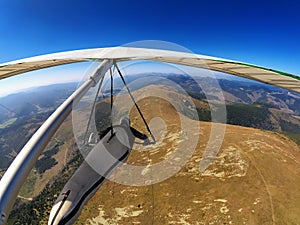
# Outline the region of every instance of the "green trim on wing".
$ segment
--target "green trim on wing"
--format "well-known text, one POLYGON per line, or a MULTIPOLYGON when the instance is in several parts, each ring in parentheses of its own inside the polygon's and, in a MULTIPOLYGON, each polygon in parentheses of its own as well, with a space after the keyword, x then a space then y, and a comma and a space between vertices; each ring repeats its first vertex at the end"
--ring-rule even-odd
POLYGON ((300 76, 299 76, 292 74, 284 72, 277 70, 267 68, 260 66, 244 63, 239 62, 235 62, 223 60, 213 60, 213 61, 225 63, 229 63, 233 64, 242 65, 254 68, 262 69, 268 71, 274 72, 279 74, 282 75, 293 78, 299 80, 300 80, 300 76))

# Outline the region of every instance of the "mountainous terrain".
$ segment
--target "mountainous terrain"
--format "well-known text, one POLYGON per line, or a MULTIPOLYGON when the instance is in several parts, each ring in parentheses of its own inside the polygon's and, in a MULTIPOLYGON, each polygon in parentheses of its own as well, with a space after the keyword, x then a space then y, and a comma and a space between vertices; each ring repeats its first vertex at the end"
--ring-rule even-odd
MULTIPOLYGON (((299 118, 300 112, 300 95, 286 90, 269 85, 247 80, 248 79, 230 80, 222 79, 217 81, 222 89, 226 104, 227 118, 227 123, 230 124, 256 128, 265 130, 269 130, 282 132, 291 137, 297 142, 300 143, 300 122, 299 118)), ((180 84, 188 93, 192 97, 203 102, 207 102, 207 97, 198 84, 208 87, 207 94, 212 96, 210 98, 212 103, 217 105, 221 102, 221 98, 218 92, 214 92, 215 86, 209 84, 214 82, 211 78, 195 78, 197 82, 191 78, 181 75, 174 76, 174 75, 168 78, 180 84)), ((212 121, 210 116, 211 110, 207 103, 206 107, 197 107, 199 114, 199 119, 205 121, 212 121)))
MULTIPOLYGON (((183 116, 185 123, 189 124, 190 132, 200 137, 196 150, 191 158, 179 172, 171 178, 150 186, 128 186, 109 181, 106 182, 84 208, 82 213, 76 224, 297 224, 300 220, 300 208, 298 204, 300 197, 300 169, 299 165, 300 149, 298 145, 282 134, 239 126, 227 125, 225 137, 220 151, 216 159, 204 172, 200 172, 199 165, 209 138, 211 123, 207 122, 197 122, 189 119, 177 112, 171 104, 161 99, 153 98, 147 98, 138 102, 144 113, 146 120, 159 117, 166 123, 167 130, 154 132, 159 144, 152 146, 148 146, 146 150, 140 145, 135 145, 127 163, 146 167, 137 179, 144 180, 148 173, 147 166, 157 163, 166 159, 184 139, 182 135, 178 119, 183 116), (200 123, 200 131, 196 130, 195 123, 200 123)), ((147 133, 136 110, 134 108, 130 114, 133 122, 132 126, 147 133)), ((142 89, 142 92, 150 92, 161 91, 163 87, 150 87, 142 89)), ((189 141, 184 146, 189 149, 189 141)))
POLYGON ((58 84, 34 88, 23 92, 10 95, 0 98, 0 151, 1 155, 0 162, 0 171, 4 170, 8 167, 12 160, 33 134, 51 114, 77 87, 77 83, 68 83, 66 84, 58 84))
MULTIPOLYGON (((211 121, 211 110, 207 99, 209 99, 209 103, 218 106, 222 101, 222 93, 226 104, 227 114, 227 123, 231 124, 257 128, 262 129, 278 131, 295 134, 299 133, 300 99, 300 95, 296 93, 269 85, 242 78, 234 79, 225 79, 224 76, 217 80, 222 92, 221 94, 214 78, 209 77, 197 76, 191 77, 184 74, 139 74, 126 77, 129 84, 132 82, 131 90, 135 90, 150 85, 168 85, 170 80, 179 85, 193 98, 202 102, 201 106, 197 107, 199 119, 205 121, 211 121), (205 87, 205 93, 203 89, 205 87)), ((122 83, 116 78, 116 86, 118 90, 122 89, 122 83)))
MULTIPOLYGON (((195 114, 190 112, 184 96, 173 88, 162 82, 153 82, 153 74, 146 77, 150 83, 140 82, 131 87, 135 96, 141 96, 146 93, 164 92, 174 100, 176 108, 166 101, 156 97, 148 97, 137 102, 151 126, 151 118, 161 118, 166 129, 159 129, 154 133, 159 141, 157 145, 147 147, 146 151, 141 151, 141 145, 136 145, 127 163, 146 166, 164 160, 183 139, 178 118, 184 118, 185 122, 199 139, 196 150, 191 158, 176 175, 160 183, 148 186, 138 187, 127 186, 108 181, 96 194, 94 198, 87 204, 76 224, 221 224, 299 224, 300 209, 298 204, 300 195, 299 184, 299 147, 296 143, 299 139, 300 130, 299 116, 300 95, 288 91, 254 82, 219 79, 227 105, 227 122, 234 125, 227 125, 224 142, 215 161, 202 173, 198 169, 210 132, 211 109, 204 93, 195 80, 184 75, 162 75, 178 83, 192 97, 200 122, 195 120, 195 114), (194 123, 199 123, 201 129, 193 131, 194 123)), ((82 161, 74 140, 70 118, 68 118, 52 140, 35 166, 20 193, 15 209, 11 215, 9 224, 45 224, 52 205, 63 185, 82 161)), ((75 88, 76 84, 70 84, 56 91, 57 95, 52 92, 45 92, 47 104, 41 99, 29 98, 25 101, 18 100, 25 94, 7 97, 17 99, 15 104, 11 101, 0 101, 6 110, 6 114, 0 125, 1 139, 0 152, 6 158, 0 162, 0 176, 23 145, 50 114, 75 88), (26 109, 26 101, 33 107, 26 109), (27 111, 17 110, 23 105, 27 111)), ((101 99, 109 96, 109 92, 104 90, 96 106, 96 120, 98 129, 103 129, 109 125, 109 115, 110 111, 109 98, 101 99)), ((134 107, 130 113, 133 126, 147 133, 134 107)), ((119 100, 125 104, 130 100, 117 79, 115 85, 119 100)), ((208 93, 216 107, 220 103, 220 95, 212 90, 208 93)), ((208 87, 212 80, 207 77, 198 77, 197 81, 208 87)), ((38 94, 40 90, 33 90, 32 96, 38 94)), ((128 83, 136 77, 126 77, 128 83)))

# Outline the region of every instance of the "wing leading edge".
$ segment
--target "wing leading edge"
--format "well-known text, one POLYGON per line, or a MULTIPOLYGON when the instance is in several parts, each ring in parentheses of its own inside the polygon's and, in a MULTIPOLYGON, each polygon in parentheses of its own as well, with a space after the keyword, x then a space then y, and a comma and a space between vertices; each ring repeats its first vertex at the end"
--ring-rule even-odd
POLYGON ((300 77, 295 75, 250 64, 201 55, 189 53, 171 51, 154 49, 140 48, 115 47, 111 48, 104 48, 80 50, 44 55, 5 63, 0 65, 0 79, 6 78, 27 72, 60 65, 94 60, 95 61, 100 61, 106 59, 112 59, 117 62, 132 60, 150 60, 178 64, 207 69, 226 73, 269 84, 296 92, 300 93, 300 77))

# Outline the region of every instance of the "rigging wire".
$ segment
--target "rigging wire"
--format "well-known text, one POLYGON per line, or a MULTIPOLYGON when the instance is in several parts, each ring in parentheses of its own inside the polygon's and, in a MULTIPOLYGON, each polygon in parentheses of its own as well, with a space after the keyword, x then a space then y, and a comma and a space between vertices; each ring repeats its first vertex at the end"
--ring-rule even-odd
POLYGON ((89 118, 88 123, 86 129, 86 131, 84 137, 84 144, 86 144, 88 130, 90 125, 91 120, 95 107, 95 106, 99 92, 101 88, 105 75, 106 74, 104 74, 100 81, 96 94, 94 99, 92 108, 89 118))
POLYGON ((110 94, 111 100, 110 98, 111 102, 111 106, 110 104, 111 112, 110 110, 111 118, 111 137, 115 136, 114 135, 113 128, 113 117, 112 112, 113 114, 112 110, 113 106, 113 76, 111 68, 110 69, 110 75, 111 87, 110 94))
POLYGON ((155 144, 156 142, 155 138, 150 129, 143 115, 134 98, 133 95, 132 95, 130 90, 126 83, 124 78, 121 72, 116 63, 115 61, 114 64, 114 65, 118 72, 123 82, 123 83, 127 90, 139 113, 146 127, 146 128, 150 134, 155 144))

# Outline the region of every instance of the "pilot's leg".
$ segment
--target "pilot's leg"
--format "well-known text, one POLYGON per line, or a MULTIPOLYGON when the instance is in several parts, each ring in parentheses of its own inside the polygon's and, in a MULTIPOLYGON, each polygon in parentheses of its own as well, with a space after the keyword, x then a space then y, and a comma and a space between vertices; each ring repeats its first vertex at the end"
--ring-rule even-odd
POLYGON ((111 134, 109 131, 104 137, 91 151, 87 156, 82 164, 66 184, 55 203, 51 211, 48 223, 48 225, 71 224, 76 220, 85 204, 95 193, 103 183, 107 177, 109 177, 114 170, 123 162, 128 158, 130 151, 130 145, 133 141, 132 138, 128 137, 128 129, 124 129, 124 127, 118 127, 114 130, 115 134, 111 139, 111 134))

